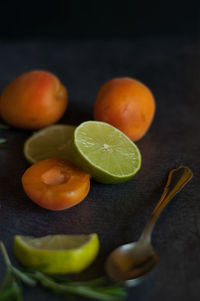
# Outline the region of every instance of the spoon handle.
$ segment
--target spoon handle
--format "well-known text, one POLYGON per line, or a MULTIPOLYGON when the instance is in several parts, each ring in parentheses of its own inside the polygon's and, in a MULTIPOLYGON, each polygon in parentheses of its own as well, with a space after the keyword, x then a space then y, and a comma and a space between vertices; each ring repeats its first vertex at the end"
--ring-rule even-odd
POLYGON ((176 194, 190 181, 193 176, 193 173, 189 167, 181 166, 179 168, 173 169, 169 172, 168 179, 163 191, 162 195, 159 201, 154 209, 150 218, 146 225, 144 230, 140 238, 140 240, 146 241, 146 240, 150 242, 151 238, 151 235, 155 224, 159 216, 163 210, 176 194))

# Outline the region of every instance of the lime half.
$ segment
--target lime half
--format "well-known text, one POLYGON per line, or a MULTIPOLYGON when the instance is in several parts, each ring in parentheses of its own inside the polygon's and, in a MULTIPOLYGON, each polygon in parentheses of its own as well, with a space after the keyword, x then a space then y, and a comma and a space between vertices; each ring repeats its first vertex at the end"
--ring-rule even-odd
POLYGON ((76 126, 58 124, 57 125, 53 125, 40 130, 34 133, 31 137, 27 139, 24 145, 24 154, 27 159, 30 163, 35 163, 38 161, 45 159, 57 157, 58 158, 63 158, 70 159, 70 147, 75 127, 76 126))
POLYGON ((22 265, 31 268, 39 269, 41 271, 45 273, 54 274, 77 273, 82 271, 92 263, 96 257, 99 250, 99 240, 97 234, 91 234, 89 235, 49 235, 44 237, 38 238, 27 236, 21 236, 17 235, 14 239, 14 251, 16 256, 22 265))
POLYGON ((91 174, 94 179, 100 182, 109 184, 110 183, 118 183, 126 181, 135 175, 141 166, 141 155, 138 148, 126 135, 116 128, 104 122, 92 121, 87 121, 78 126, 74 132, 74 162, 86 171, 91 174))

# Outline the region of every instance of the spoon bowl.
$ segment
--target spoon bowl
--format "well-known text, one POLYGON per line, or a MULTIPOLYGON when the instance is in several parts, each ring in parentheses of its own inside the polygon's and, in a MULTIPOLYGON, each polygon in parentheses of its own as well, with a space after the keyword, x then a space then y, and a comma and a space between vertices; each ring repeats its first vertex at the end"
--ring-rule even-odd
POLYGON ((123 282, 130 286, 139 284, 151 271, 155 267, 157 263, 158 258, 156 253, 151 244, 151 235, 156 222, 159 216, 163 210, 171 200, 190 180, 194 176, 190 168, 183 166, 173 169, 169 173, 167 182, 164 188, 163 193, 143 231, 140 239, 136 242, 126 244, 119 247, 112 252, 107 259, 105 268, 108 275, 111 279, 117 282, 123 282))
POLYGON ((127 285, 135 285, 142 281, 149 273, 154 268, 157 263, 158 257, 156 253, 151 244, 144 241, 139 241, 137 242, 129 243, 121 246, 116 249, 110 254, 109 258, 106 263, 106 269, 108 274, 110 278, 117 282, 126 282, 127 285))

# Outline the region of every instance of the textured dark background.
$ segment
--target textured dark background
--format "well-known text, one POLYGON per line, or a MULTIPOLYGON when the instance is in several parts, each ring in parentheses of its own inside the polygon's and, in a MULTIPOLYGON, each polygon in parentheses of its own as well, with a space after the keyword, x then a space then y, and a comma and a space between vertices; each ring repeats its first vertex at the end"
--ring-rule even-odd
MULTIPOLYGON (((140 286, 128 290, 129 294, 128 300, 147 301, 159 300, 166 301, 198 301, 200 294, 200 205, 199 201, 200 189, 199 171, 200 127, 200 49, 199 22, 197 6, 193 5, 178 4, 145 2, 141 4, 125 1, 122 7, 121 1, 112 2, 108 5, 86 1, 84 5, 79 1, 49 3, 46 9, 33 1, 28 7, 7 1, 3 4, 0 31, 0 93, 10 80, 23 72, 34 69, 46 69, 58 75, 69 91, 69 106, 61 122, 78 125, 82 121, 91 119, 95 96, 100 86, 111 77, 130 76, 138 79, 147 84, 154 93, 157 105, 156 116, 148 134, 137 143, 142 153, 143 162, 140 172, 130 181, 117 185, 104 185, 92 181, 90 191, 85 201, 70 210, 61 212, 49 212, 33 204, 25 195, 21 186, 21 176, 28 166, 22 151, 24 142, 32 133, 11 128, 0 132, 0 136, 7 138, 7 142, 0 146, 0 239, 3 240, 14 263, 16 263, 13 253, 13 235, 18 234, 41 236, 48 234, 67 233, 85 233, 98 232, 101 243, 100 253, 95 263, 86 271, 80 275, 80 279, 87 279, 104 274, 103 264, 110 251, 117 246, 138 238, 152 210, 159 198, 170 169, 182 164, 190 166, 195 175, 192 180, 167 208, 160 218, 153 234, 153 243, 159 255, 159 265, 153 274, 140 286)), ((24 288, 24 301, 63 300, 41 289, 24 288)), ((0 255, 0 282, 4 273, 4 265, 0 255)))

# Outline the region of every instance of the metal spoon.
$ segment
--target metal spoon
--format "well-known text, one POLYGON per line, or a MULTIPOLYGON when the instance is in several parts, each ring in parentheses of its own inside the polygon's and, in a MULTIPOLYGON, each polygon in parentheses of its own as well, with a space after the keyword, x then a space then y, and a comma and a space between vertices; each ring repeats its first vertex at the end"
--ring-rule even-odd
POLYGON ((161 197, 144 229, 143 233, 137 242, 129 243, 121 246, 114 250, 109 256, 106 262, 106 270, 109 277, 115 281, 120 282, 125 282, 128 286, 136 285, 153 269, 157 262, 158 257, 156 253, 151 244, 151 235, 155 224, 159 216, 163 210, 166 206, 171 200, 186 184, 193 177, 193 173, 190 168, 181 166, 179 168, 173 169, 169 172, 168 179, 161 197))

